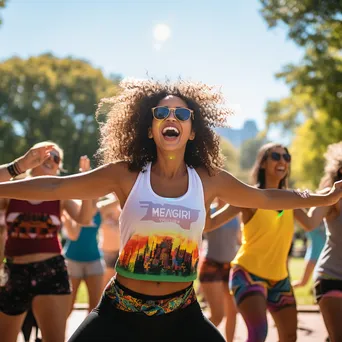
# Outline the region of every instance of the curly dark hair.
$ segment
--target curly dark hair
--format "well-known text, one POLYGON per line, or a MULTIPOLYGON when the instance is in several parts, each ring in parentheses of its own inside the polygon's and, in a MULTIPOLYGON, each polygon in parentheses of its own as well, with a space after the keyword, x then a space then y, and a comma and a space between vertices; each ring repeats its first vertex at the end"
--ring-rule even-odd
POLYGON ((340 177, 342 176, 339 170, 342 168, 342 140, 341 142, 328 145, 326 153, 324 154, 325 160, 325 170, 324 168, 325 173, 320 182, 319 187, 320 190, 327 188, 331 188, 335 182, 341 179, 340 177))
MULTIPOLYGON (((266 176, 265 169, 261 167, 262 163, 267 159, 269 151, 275 147, 279 147, 284 148, 287 153, 289 153, 287 148, 281 144, 277 143, 267 143, 262 146, 259 150, 253 167, 251 173, 251 183, 261 189, 265 189, 266 183, 266 176)), ((290 166, 286 176, 281 179, 278 186, 279 189, 288 189, 288 181, 290 174, 290 166)))
POLYGON ((121 82, 122 92, 118 96, 101 100, 96 113, 98 118, 101 114, 106 114, 107 120, 100 125, 100 147, 97 154, 104 164, 115 161, 126 161, 131 171, 142 171, 148 162, 155 162, 157 158, 156 146, 154 140, 148 137, 148 130, 152 125, 153 118, 151 109, 157 106, 160 101, 170 94, 181 98, 194 113, 194 118, 192 122, 192 127, 195 132, 195 139, 187 143, 184 159, 186 164, 190 167, 197 168, 203 165, 211 174, 215 169, 223 167, 223 159, 219 145, 219 138, 211 128, 227 126, 227 118, 233 111, 224 105, 224 99, 221 92, 210 86, 200 83, 193 83, 182 81, 175 83, 166 82, 162 83, 152 80, 143 80, 129 79, 121 82))

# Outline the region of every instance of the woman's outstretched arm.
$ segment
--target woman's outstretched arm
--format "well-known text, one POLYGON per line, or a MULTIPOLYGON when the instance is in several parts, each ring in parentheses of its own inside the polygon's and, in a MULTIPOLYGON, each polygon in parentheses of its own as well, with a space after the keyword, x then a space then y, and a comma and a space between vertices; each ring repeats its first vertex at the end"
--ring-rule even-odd
POLYGON ((105 165, 91 171, 79 174, 63 177, 52 177, 50 176, 36 177, 26 180, 22 180, 0 183, 0 198, 10 198, 22 200, 41 200, 45 201, 54 200, 79 199, 92 199, 103 196, 109 193, 118 191, 120 182, 125 176, 127 169, 124 163, 113 163, 105 165))
POLYGON ((342 181, 336 182, 331 190, 328 194, 310 194, 307 192, 300 192, 293 190, 265 189, 258 189, 250 186, 240 181, 224 170, 220 170, 220 172, 213 177, 213 185, 215 188, 215 195, 233 206, 245 208, 255 208, 277 210, 317 207, 324 206, 329 206, 337 202, 342 197, 342 181))
POLYGON ((8 164, 0 165, 0 182, 8 181, 12 178, 24 173, 28 170, 36 167, 41 164, 49 157, 49 153, 53 147, 53 145, 49 145, 45 146, 32 148, 29 150, 22 156, 18 158, 14 161, 8 164))
POLYGON ((209 232, 214 230, 222 226, 231 220, 241 212, 241 208, 235 207, 230 205, 226 205, 211 215, 209 221, 208 219, 205 228, 204 232, 209 232))

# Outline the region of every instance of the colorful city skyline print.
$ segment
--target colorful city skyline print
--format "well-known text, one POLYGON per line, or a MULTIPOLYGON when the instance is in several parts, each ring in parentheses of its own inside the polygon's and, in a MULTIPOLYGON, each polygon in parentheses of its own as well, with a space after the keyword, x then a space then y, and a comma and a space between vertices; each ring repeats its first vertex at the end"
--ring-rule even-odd
POLYGON ((142 235, 136 234, 132 236, 126 244, 121 253, 118 261, 116 267, 117 272, 122 275, 131 278, 144 280, 173 281, 190 281, 196 279, 196 274, 199 254, 198 249, 198 243, 180 234, 175 235, 155 234, 151 235, 142 235))

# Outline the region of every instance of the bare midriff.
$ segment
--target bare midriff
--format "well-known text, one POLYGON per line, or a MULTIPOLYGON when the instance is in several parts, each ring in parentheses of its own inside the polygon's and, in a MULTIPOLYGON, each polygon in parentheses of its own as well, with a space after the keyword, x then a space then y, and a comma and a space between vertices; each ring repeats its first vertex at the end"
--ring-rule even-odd
POLYGON ((190 286, 193 282, 163 282, 149 281, 132 279, 116 274, 116 278, 122 285, 135 292, 146 295, 157 296, 162 296, 170 294, 176 292, 180 291, 190 286))
POLYGON ((16 264, 25 264, 43 261, 60 255, 61 254, 55 253, 35 253, 33 254, 29 254, 18 256, 11 257, 12 262, 16 264))

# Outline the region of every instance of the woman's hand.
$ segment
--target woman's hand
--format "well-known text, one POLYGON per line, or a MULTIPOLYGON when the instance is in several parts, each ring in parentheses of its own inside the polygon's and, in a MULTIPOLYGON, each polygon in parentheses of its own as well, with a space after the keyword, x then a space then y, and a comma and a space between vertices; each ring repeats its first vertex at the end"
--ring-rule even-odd
POLYGON ((327 196, 332 205, 338 202, 342 197, 342 181, 338 181, 336 182, 335 182, 329 193, 328 192, 327 196))
POLYGON ((90 170, 91 170, 90 163, 90 159, 85 155, 86 156, 81 156, 79 162, 79 171, 82 172, 86 172, 90 170))
POLYGON ((16 162, 19 168, 23 173, 30 169, 32 169, 38 166, 43 163, 46 159, 48 159, 50 155, 50 151, 53 149, 54 145, 46 145, 48 146, 44 146, 32 148, 27 151, 24 155, 16 160, 16 162))

